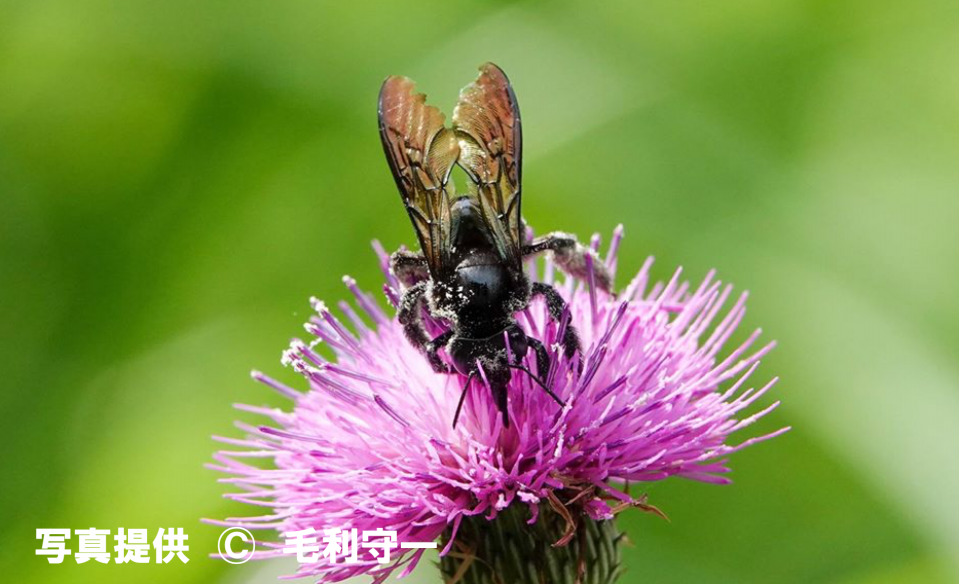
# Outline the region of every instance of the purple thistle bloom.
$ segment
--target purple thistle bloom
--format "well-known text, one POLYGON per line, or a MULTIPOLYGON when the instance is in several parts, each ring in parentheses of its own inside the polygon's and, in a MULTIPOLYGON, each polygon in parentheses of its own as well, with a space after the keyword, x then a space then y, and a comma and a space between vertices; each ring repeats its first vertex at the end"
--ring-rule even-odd
MULTIPOLYGON (((629 505, 652 509, 616 487, 628 482, 657 481, 674 475, 712 483, 726 483, 726 457, 737 450, 785 432, 789 428, 729 445, 729 436, 773 410, 779 402, 745 417, 740 414, 770 389, 775 379, 758 389, 742 389, 774 342, 755 349, 760 330, 724 356, 719 353, 744 316, 746 293, 730 303, 731 287, 715 280, 712 272, 694 289, 680 279, 679 269, 667 284, 649 282, 650 259, 616 298, 569 278, 556 286, 569 305, 568 319, 579 329, 583 348, 581 375, 558 346, 564 324, 550 322, 544 303, 537 298, 517 319, 527 333, 548 345, 553 363, 547 385, 568 404, 562 408, 527 376, 514 374, 508 388, 510 428, 505 428, 487 385, 473 382, 456 429, 450 426, 465 377, 436 374, 423 356, 406 341, 401 326, 349 277, 344 279, 359 309, 339 304, 355 332, 348 329, 318 299, 312 301, 316 313, 305 326, 313 341, 294 340, 282 360, 309 380, 309 392, 300 393, 255 371, 253 377, 295 401, 291 412, 245 406, 238 408, 268 416, 276 426, 240 427, 250 432, 246 440, 217 439, 249 450, 217 453, 215 469, 232 475, 220 480, 243 489, 226 497, 269 508, 269 514, 215 523, 286 533, 306 529, 347 528, 396 530, 400 542, 433 542, 449 527, 451 536, 441 555, 449 551, 461 521, 473 515, 493 519, 511 505, 528 506, 528 523, 536 523, 541 503, 556 503, 556 493, 578 492, 577 507, 594 520, 608 519, 629 505), (275 468, 267 470, 241 461, 245 457, 272 457, 275 468), (323 342, 337 355, 330 362, 313 349, 323 342)), ((386 566, 367 556, 357 564, 303 563, 297 574, 334 582, 365 573, 380 582, 396 569, 409 574, 423 554, 418 550, 400 554, 386 566)), ((388 257, 376 243, 390 303, 396 306, 400 285, 388 270, 388 257)), ((545 258, 542 273, 530 262, 530 278, 553 283, 554 268, 545 258)), ((261 558, 280 555, 283 544, 259 542, 261 558)), ((606 261, 613 270, 622 227, 616 229, 606 261)), ((424 315, 430 334, 440 334, 443 325, 424 315)))

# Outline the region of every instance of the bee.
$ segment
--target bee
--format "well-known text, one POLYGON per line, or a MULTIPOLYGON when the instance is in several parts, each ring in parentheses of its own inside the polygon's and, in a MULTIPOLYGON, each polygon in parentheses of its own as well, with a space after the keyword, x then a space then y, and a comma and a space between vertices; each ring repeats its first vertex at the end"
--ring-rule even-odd
MULTIPOLYGON (((434 371, 444 374, 461 374, 467 376, 452 423, 455 428, 467 392, 482 368, 505 427, 509 427, 507 389, 513 370, 526 374, 561 406, 566 405, 546 384, 552 360, 543 342, 524 333, 513 315, 525 309, 534 297, 544 297, 550 319, 561 322, 568 305, 550 284, 530 281, 523 268, 525 259, 549 252, 559 268, 572 277, 586 279, 590 254, 595 285, 607 292, 611 291, 612 275, 591 249, 581 245, 573 235, 557 232, 531 239, 521 216, 522 135, 520 113, 515 95, 505 73, 491 62, 481 66, 478 78, 461 91, 448 128, 439 109, 426 104, 426 95, 415 92, 415 83, 406 77, 390 76, 380 90, 378 106, 379 130, 386 158, 422 250, 416 253, 402 248, 390 256, 391 271, 405 287, 398 306, 398 318, 410 343, 424 353, 434 371), (435 338, 430 338, 422 319, 423 309, 450 327, 435 338), (449 177, 457 164, 468 176, 468 194, 457 194, 449 177), (523 364, 529 349, 535 354, 536 373, 523 364), (439 350, 445 350, 453 366, 442 359, 439 350)), ((576 329, 567 323, 560 342, 563 353, 581 368, 580 341, 576 329)))

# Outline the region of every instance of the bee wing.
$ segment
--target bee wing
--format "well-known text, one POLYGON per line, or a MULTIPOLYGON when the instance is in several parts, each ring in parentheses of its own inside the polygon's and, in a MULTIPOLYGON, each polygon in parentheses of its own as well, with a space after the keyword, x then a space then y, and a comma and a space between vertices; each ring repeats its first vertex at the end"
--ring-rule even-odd
POLYGON ((378 114, 381 139, 388 162, 406 208, 415 229, 432 277, 437 278, 454 267, 450 265, 450 194, 447 189, 451 169, 459 155, 459 147, 454 132, 445 126, 445 117, 438 109, 425 103, 426 95, 415 92, 415 83, 406 77, 390 76, 383 84, 379 97, 378 114))
POLYGON ((473 192, 478 201, 485 220, 496 240, 498 249, 505 260, 521 266, 522 257, 523 227, 521 217, 521 169, 522 139, 520 113, 514 93, 504 72, 491 62, 480 66, 480 74, 474 82, 463 89, 453 115, 453 126, 459 146, 459 162, 473 182, 473 192))

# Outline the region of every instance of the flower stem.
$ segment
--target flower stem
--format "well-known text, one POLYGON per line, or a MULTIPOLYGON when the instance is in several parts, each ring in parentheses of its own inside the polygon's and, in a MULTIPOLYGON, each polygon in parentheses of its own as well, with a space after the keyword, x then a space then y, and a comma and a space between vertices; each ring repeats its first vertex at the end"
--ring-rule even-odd
MULTIPOLYGON (((620 574, 620 545, 624 535, 618 531, 614 520, 595 521, 584 515, 580 517, 576 533, 565 546, 552 546, 567 533, 568 522, 547 504, 541 504, 537 522, 532 525, 526 523, 529 513, 524 505, 512 505, 490 522, 482 516, 464 518, 459 528, 453 548, 440 562, 439 566, 446 584, 612 584, 620 574)), ((450 530, 446 530, 441 547, 448 541, 450 530)))

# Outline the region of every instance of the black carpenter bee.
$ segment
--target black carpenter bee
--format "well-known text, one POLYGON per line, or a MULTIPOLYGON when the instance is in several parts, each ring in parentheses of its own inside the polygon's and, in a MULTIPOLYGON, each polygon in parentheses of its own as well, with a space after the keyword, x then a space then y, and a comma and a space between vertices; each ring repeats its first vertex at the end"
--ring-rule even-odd
MULTIPOLYGON (((584 278, 587 274, 587 254, 594 254, 572 235, 556 232, 529 241, 521 214, 521 121, 516 99, 505 73, 490 62, 481 67, 477 80, 462 90, 452 117, 452 127, 445 127, 445 116, 416 91, 410 78, 391 76, 384 81, 378 100, 379 129, 386 157, 421 246, 422 252, 398 251, 391 255, 391 270, 405 286, 397 315, 410 342, 425 353, 434 371, 468 376, 453 419, 454 428, 471 382, 481 365, 507 428, 507 388, 513 369, 526 373, 560 405, 566 405, 546 385, 551 357, 541 341, 526 335, 513 316, 527 307, 533 297, 543 295, 551 319, 561 321, 567 304, 550 284, 530 282, 522 267, 525 258, 550 251, 558 267, 573 277, 584 278), (451 328, 432 340, 424 328, 420 311, 424 308, 451 328), (450 178, 454 165, 460 165, 470 180, 468 195, 457 195, 450 178), (529 348, 535 352, 538 376, 523 364, 529 348), (453 368, 437 354, 445 348, 453 368)), ((567 358, 580 362, 580 342, 575 328, 568 324, 560 343, 567 358)), ((596 285, 609 292, 612 278, 601 261, 592 261, 596 285)))

